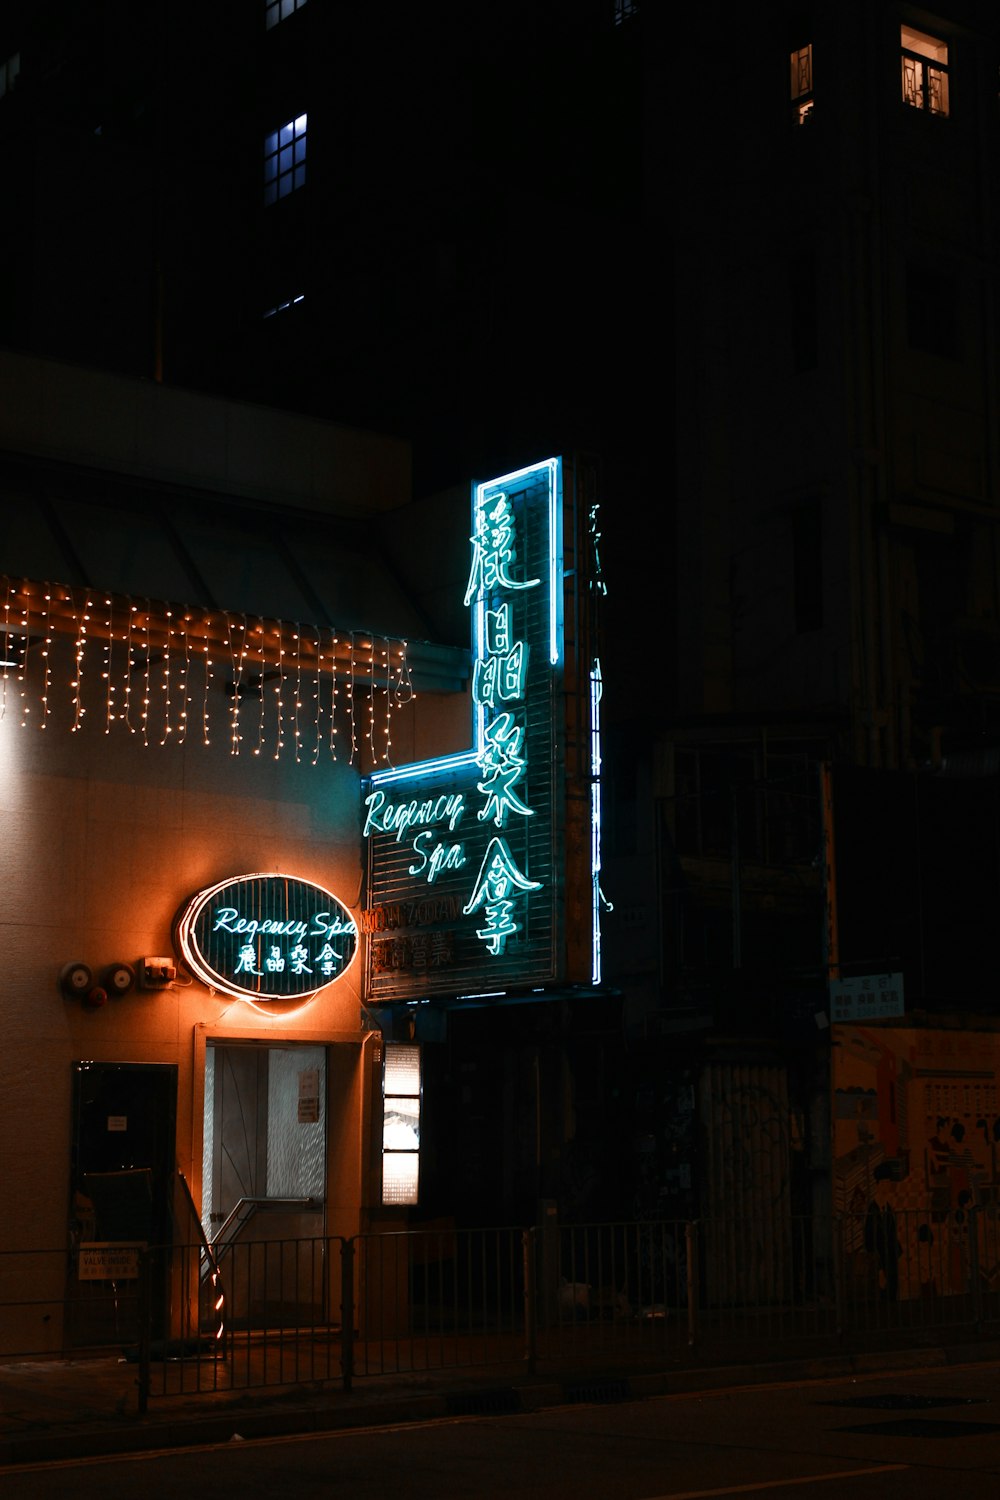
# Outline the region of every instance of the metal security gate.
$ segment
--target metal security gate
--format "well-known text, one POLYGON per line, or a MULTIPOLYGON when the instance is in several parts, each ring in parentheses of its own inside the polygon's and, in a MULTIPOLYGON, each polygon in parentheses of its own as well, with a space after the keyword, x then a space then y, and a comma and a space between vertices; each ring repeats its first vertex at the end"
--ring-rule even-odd
POLYGON ((701 1277, 703 1293, 710 1305, 763 1305, 789 1299, 793 1279, 790 1114, 785 1069, 736 1063, 706 1066, 699 1081, 699 1108, 705 1164, 700 1213, 704 1224, 701 1277))

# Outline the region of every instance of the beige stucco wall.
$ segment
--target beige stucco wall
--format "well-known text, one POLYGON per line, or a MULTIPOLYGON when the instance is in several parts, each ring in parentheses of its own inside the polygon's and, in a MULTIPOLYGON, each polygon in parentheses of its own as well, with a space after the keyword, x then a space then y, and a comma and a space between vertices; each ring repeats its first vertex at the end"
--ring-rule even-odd
MULTIPOLYGON (((24 726, 16 679, 9 678, 0 730, 0 949, 5 965, 0 987, 0 1175, 8 1208, 0 1226, 0 1249, 59 1251, 68 1241, 73 1061, 173 1064, 178 1068, 176 1162, 200 1202, 204 1045, 206 1036, 327 1044, 338 1050, 329 1071, 328 1232, 356 1233, 365 1196, 374 1192, 369 1151, 374 1038, 361 1027, 361 948, 348 972, 292 1014, 274 1016, 210 989, 181 970, 168 990, 132 992, 94 1009, 60 990, 59 971, 69 961, 83 961, 98 978, 105 965, 172 953, 173 917, 187 897, 225 877, 270 870, 287 872, 333 892, 357 919, 361 888, 360 767, 325 755, 296 764, 292 753, 232 756, 224 733, 207 747, 195 736, 186 746, 147 744, 122 726, 93 722, 74 734, 69 697, 53 692, 51 721, 45 730, 24 726)), ((0 1300, 28 1295, 23 1261, 4 1285, 0 1300)), ((53 668, 53 680, 71 670, 71 647, 65 641, 53 668)), ((48 1261, 49 1295, 59 1295, 64 1265, 48 1261)), ((42 1337, 41 1329, 19 1329, 20 1336, 42 1337)))

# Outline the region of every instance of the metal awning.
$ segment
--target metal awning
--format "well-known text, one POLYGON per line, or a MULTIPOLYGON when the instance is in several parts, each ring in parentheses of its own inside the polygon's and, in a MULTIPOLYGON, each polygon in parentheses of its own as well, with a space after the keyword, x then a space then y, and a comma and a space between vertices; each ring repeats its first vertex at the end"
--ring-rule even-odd
POLYGON ((310 663, 321 650, 332 667, 354 672, 366 663, 376 674, 397 657, 397 642, 404 642, 408 675, 417 691, 462 692, 469 678, 469 649, 434 641, 435 625, 419 602, 417 585, 391 564, 392 550, 382 536, 392 517, 341 518, 284 503, 274 504, 19 454, 0 453, 0 573, 18 595, 0 624, 16 630, 30 592, 35 606, 27 632, 36 634, 45 591, 46 627, 58 634, 79 634, 81 614, 90 600, 100 602, 87 628, 96 639, 113 627, 104 622, 138 612, 155 652, 181 621, 228 661, 237 662, 244 641, 250 673, 276 667, 291 641, 310 663))

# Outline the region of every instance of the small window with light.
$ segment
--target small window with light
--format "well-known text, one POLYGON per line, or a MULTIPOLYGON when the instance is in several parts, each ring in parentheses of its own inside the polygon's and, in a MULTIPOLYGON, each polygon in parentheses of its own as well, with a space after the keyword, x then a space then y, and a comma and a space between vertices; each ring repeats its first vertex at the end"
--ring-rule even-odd
POLYGON ((307 115, 303 114, 286 122, 265 137, 264 152, 264 204, 273 204, 304 185, 306 174, 307 115))
POLYGON ((303 292, 278 302, 264 309, 262 317, 266 319, 284 314, 301 305, 306 298, 303 292))
POLYGON ((384 1049, 383 1080, 382 1205, 415 1205, 418 1200, 421 1090, 421 1060, 419 1044, 387 1042, 384 1049))
POLYGON ((902 96, 904 103, 914 108, 939 116, 949 116, 949 100, 948 45, 940 39, 903 24, 901 33, 902 96))
POLYGON ((306 0, 265 0, 265 27, 269 30, 278 25, 280 21, 285 20, 305 5, 306 0))
POLYGON ((812 45, 808 44, 792 51, 790 55, 790 92, 793 121, 796 125, 802 125, 811 119, 814 106, 812 45))

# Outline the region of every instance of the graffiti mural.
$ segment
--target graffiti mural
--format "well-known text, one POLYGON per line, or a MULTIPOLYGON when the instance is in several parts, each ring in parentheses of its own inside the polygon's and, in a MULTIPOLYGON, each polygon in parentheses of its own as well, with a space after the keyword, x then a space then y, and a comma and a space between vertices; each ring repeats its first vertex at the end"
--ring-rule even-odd
POLYGON ((997 1258, 998 1158, 1000 1151, 1000 1033, 839 1024, 833 1028, 833 1102, 834 1212, 844 1220, 847 1273, 876 1279, 881 1295, 890 1299, 971 1291, 973 1279, 990 1288, 1000 1287, 1000 1265, 997 1258))

